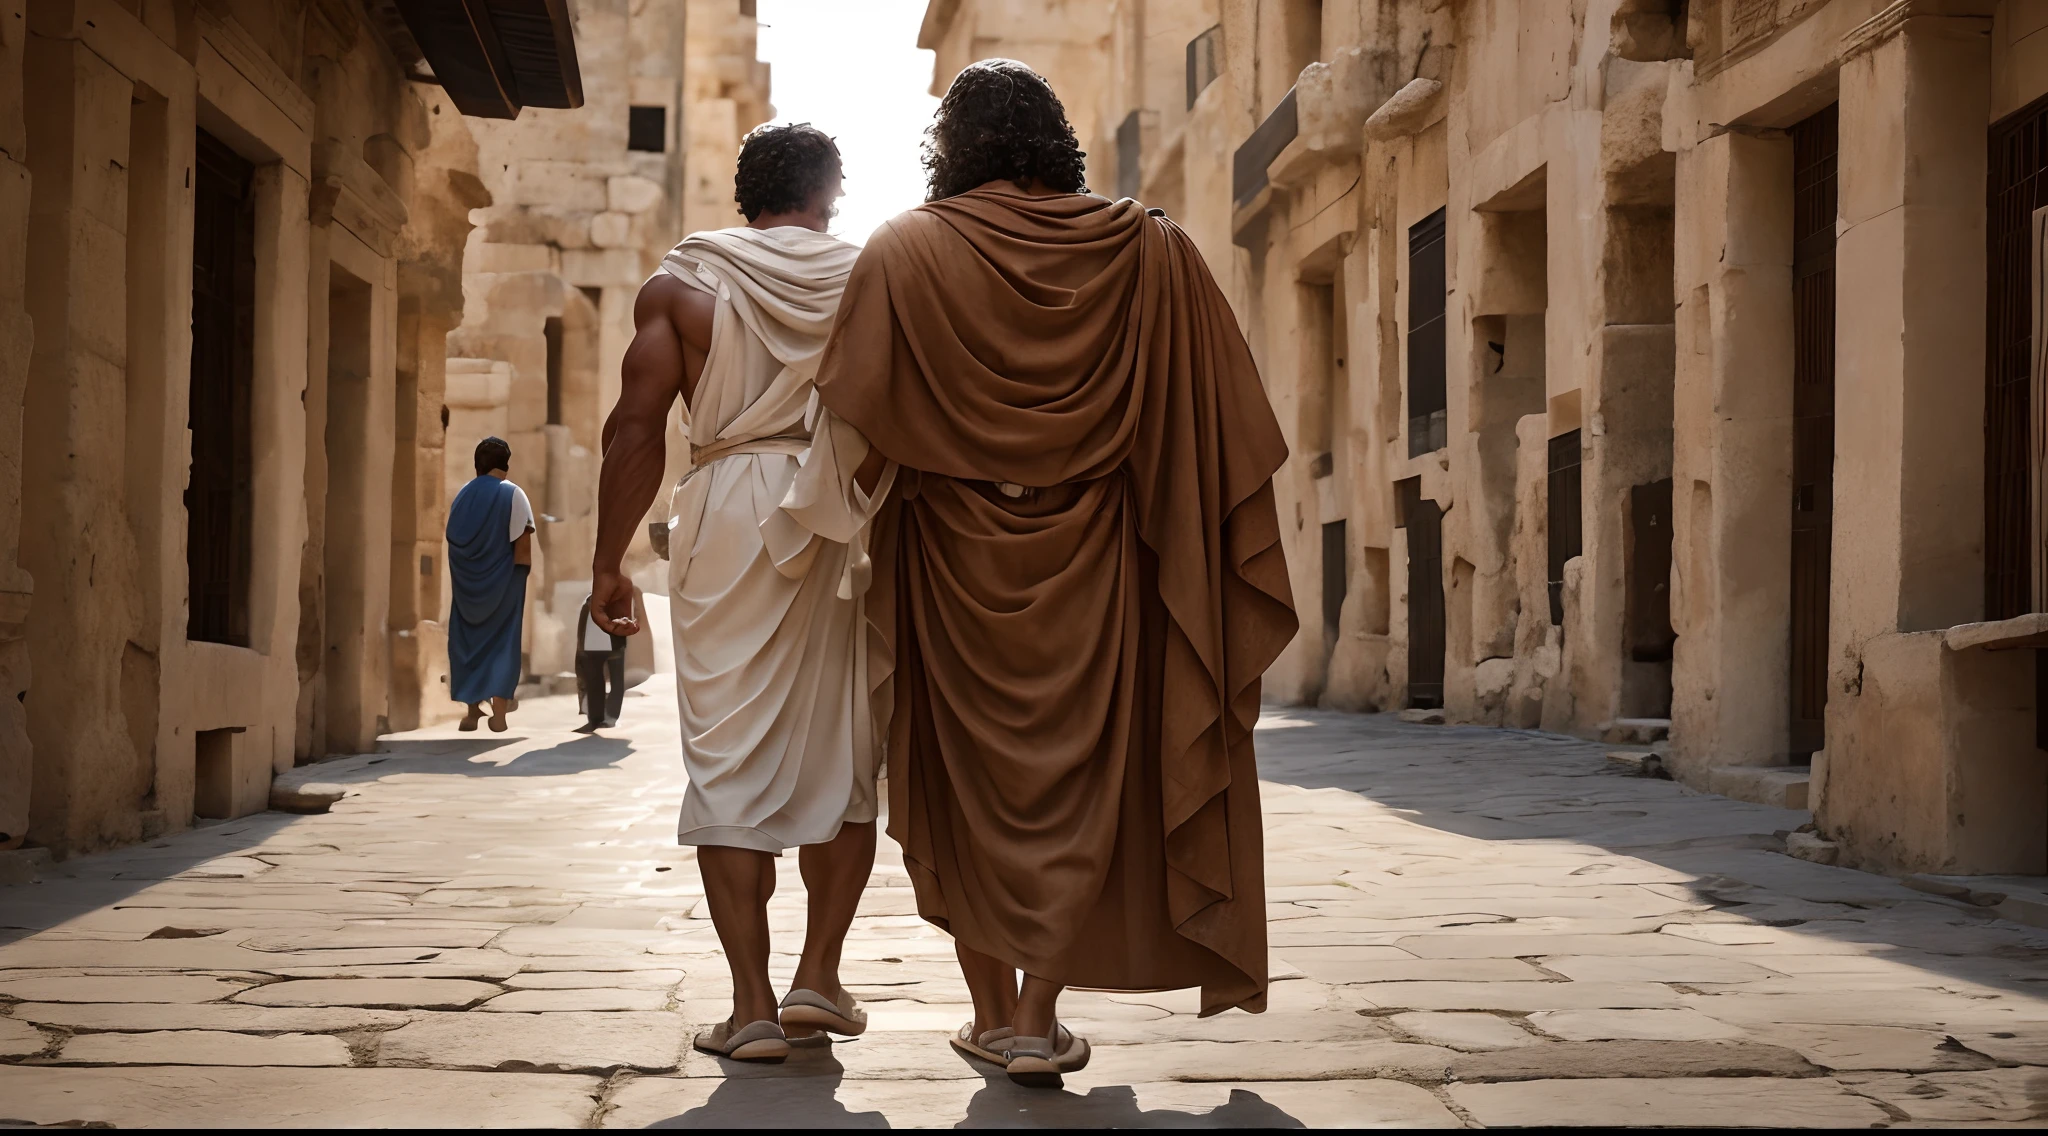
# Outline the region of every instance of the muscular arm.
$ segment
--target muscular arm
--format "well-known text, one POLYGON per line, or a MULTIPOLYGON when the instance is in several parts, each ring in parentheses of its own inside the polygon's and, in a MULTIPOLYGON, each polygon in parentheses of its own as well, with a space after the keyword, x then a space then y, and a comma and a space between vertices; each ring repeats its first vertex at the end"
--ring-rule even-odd
POLYGON ((620 397, 603 427, 596 544, 592 562, 593 619, 610 634, 632 635, 639 629, 632 611, 633 588, 621 571, 622 559, 661 486, 666 463, 665 431, 670 410, 679 395, 687 401, 700 375, 710 343, 715 301, 707 294, 662 271, 645 283, 635 302, 636 334, 623 359, 620 397))

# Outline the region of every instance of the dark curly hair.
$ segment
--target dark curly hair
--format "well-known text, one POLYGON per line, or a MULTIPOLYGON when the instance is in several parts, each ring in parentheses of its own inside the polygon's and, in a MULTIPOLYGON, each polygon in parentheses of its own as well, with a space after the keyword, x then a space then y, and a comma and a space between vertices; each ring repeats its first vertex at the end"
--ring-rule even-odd
POLYGON ((996 180, 1009 180, 1023 187, 1034 179, 1057 192, 1085 192, 1085 158, 1061 102, 1045 79, 1025 64, 1008 58, 977 61, 961 72, 950 85, 928 130, 922 158, 928 174, 928 201, 943 200, 996 180))
POLYGON ((735 200, 749 223, 762 215, 800 211, 808 207, 817 193, 843 174, 842 159, 835 140, 808 122, 759 126, 745 137, 737 163, 735 200))

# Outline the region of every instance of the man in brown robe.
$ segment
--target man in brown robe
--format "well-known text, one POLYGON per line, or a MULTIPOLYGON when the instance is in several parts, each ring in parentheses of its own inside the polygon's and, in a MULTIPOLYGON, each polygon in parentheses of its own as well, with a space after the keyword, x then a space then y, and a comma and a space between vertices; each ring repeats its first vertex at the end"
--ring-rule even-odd
POLYGON ((901 467, 895 491, 874 523, 868 617, 895 668, 874 689, 889 722, 889 834, 901 844, 922 915, 952 935, 977 1008, 960 1047, 1006 1064, 1014 1080, 1051 1086, 1086 1060, 1087 1045, 1056 1024, 1055 1001, 1064 986, 1137 991, 1201 986, 1203 1013, 1264 1009, 1267 975, 1261 820, 1253 742, 1262 673, 1296 631, 1270 478, 1286 456, 1284 442, 1235 319, 1189 237, 1161 215, 1085 192, 1081 153, 1056 95, 1028 66, 997 59, 964 70, 942 101, 927 150, 931 198, 876 231, 853 269, 817 381, 823 406, 867 437, 877 454, 901 467))

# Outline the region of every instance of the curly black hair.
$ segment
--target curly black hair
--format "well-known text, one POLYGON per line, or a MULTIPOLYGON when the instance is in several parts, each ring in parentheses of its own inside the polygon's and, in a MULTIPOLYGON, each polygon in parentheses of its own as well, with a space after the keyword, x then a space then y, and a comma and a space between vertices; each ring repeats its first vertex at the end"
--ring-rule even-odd
POLYGON ((817 193, 843 174, 841 155, 834 139, 809 123, 759 125, 745 137, 737 163, 735 200, 749 223, 762 215, 800 211, 809 207, 817 193))
POLYGON ((1058 192, 1085 192, 1085 158, 1061 102, 1045 79, 1025 64, 1011 59, 990 59, 971 64, 952 81, 927 132, 922 158, 928 175, 928 201, 952 197, 992 181, 1009 180, 1023 187, 1035 180, 1058 192))

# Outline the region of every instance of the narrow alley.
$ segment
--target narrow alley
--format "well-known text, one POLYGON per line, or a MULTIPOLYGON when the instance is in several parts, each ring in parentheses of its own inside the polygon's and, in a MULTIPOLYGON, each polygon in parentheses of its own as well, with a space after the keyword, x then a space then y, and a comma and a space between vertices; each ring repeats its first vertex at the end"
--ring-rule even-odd
MULTIPOLYGON (((1806 813, 1745 804, 1626 773, 1593 744, 1539 733, 1405 724, 1392 717, 1269 709, 1261 727, 1274 984, 1268 1013, 1197 1018, 1192 993, 1072 995, 1069 1023, 1097 1044, 1095 1061, 1059 1094, 1031 1093, 959 1057, 944 1040, 971 1013, 946 939, 917 918, 895 846, 886 841, 848 945, 847 984, 871 1009, 865 1038, 799 1051, 781 1067, 727 1065, 687 1049, 690 1030, 722 1014, 727 981, 689 850, 673 844, 674 816, 684 784, 666 675, 633 692, 621 735, 579 737, 572 699, 531 701, 509 735, 464 736, 445 726, 390 737, 378 754, 308 766, 279 781, 276 802, 324 813, 265 812, 43 869, 43 880, 0 889, 0 1120, 38 1124, 266 1125, 1279 1127, 1588 1124, 1882 1126, 2048 1120, 2048 936, 1970 902, 1782 854, 1806 813)), ((772 909, 782 983, 802 930, 802 889, 788 856, 772 909)))

